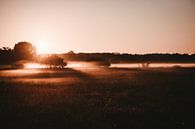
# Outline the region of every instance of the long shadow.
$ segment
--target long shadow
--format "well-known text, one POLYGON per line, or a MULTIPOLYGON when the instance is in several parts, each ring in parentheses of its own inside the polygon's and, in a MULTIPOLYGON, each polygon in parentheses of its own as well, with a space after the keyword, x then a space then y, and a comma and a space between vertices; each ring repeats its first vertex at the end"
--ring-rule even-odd
MULTIPOLYGON (((21 71, 17 71, 12 72, 12 70, 6 70, 10 72, 8 72, 8 76, 2 74, 1 76, 1 80, 20 79, 51 79, 53 78, 64 79, 69 77, 78 78, 83 81, 94 83, 98 82, 97 81, 93 76, 87 73, 83 72, 82 71, 71 68, 59 69, 55 69, 51 68, 53 69, 37 69, 33 71, 33 69, 29 69, 22 71, 22 68, 21 71)), ((1 69, 0 71, 1 73, 1 69)))
POLYGON ((13 77, 18 78, 16 77, 22 78, 20 77, 27 78, 47 78, 58 77, 75 76, 79 76, 83 77, 87 75, 83 74, 77 70, 72 69, 72 68, 59 69, 55 69, 51 68, 53 69, 18 69, 0 70, 0 72, 4 72, 5 74, 0 77, 13 77), (5 75, 7 74, 8 76, 5 75))
POLYGON ((69 72, 70 70, 73 75, 71 75, 79 78, 84 81, 88 81, 89 83, 89 81, 93 83, 96 82, 97 84, 97 79, 96 79, 91 75, 87 73, 83 72, 82 71, 71 68, 68 68, 69 72))

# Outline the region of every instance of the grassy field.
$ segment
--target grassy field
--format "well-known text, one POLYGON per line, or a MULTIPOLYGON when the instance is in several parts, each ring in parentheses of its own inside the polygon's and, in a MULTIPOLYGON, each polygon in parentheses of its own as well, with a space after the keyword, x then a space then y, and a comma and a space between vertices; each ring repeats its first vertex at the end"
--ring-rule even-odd
POLYGON ((57 69, 49 70, 27 70, 0 70, 0 129, 131 129, 188 129, 195 128, 194 124, 195 120, 195 69, 191 68, 169 68, 141 69, 109 68, 107 69, 67 69, 61 70, 57 69))

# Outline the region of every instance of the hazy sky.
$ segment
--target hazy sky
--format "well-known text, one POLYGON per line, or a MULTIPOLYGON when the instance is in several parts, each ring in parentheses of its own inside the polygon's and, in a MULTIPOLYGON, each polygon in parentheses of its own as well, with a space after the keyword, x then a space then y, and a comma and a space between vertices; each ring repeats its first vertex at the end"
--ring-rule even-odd
POLYGON ((38 46, 42 45, 45 49, 42 48, 42 52, 66 52, 70 50, 77 52, 111 52, 134 53, 155 53, 153 52, 166 53, 168 52, 173 53, 177 52, 182 53, 195 53, 195 0, 0 0, 0 47, 4 46, 8 46, 13 48, 14 44, 20 41, 28 41, 38 46))

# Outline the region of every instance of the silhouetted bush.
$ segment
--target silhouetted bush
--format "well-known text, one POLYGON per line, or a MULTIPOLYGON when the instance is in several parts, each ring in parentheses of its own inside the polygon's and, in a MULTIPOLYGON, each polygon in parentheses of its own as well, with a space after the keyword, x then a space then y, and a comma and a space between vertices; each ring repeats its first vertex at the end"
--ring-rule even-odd
POLYGON ((20 42, 16 44, 15 43, 14 49, 14 53, 16 61, 17 60, 34 60, 36 56, 36 49, 31 43, 23 41, 24 42, 20 42))
POLYGON ((92 63, 96 66, 104 67, 108 67, 112 64, 110 62, 104 59, 98 58, 90 58, 85 61, 88 62, 92 63))
POLYGON ((12 49, 8 47, 2 47, 4 48, 0 48, 0 65, 8 65, 13 63, 14 59, 14 54, 12 49))
POLYGON ((67 64, 68 63, 64 62, 64 60, 55 54, 51 54, 53 55, 47 55, 43 57, 38 57, 39 61, 38 60, 39 63, 47 65, 49 68, 64 68, 67 64))

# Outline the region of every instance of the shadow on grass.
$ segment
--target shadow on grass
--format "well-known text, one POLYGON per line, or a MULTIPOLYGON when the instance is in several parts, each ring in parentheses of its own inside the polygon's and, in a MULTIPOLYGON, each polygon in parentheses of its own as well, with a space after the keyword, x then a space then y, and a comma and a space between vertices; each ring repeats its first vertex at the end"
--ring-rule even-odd
POLYGON ((189 128, 193 123, 195 104, 194 102, 195 80, 194 74, 195 70, 185 69, 178 69, 160 70, 156 69, 148 70, 142 70, 120 69, 101 69, 84 71, 84 70, 69 69, 59 70, 55 69, 46 72, 42 75, 36 74, 42 79, 47 78, 47 83, 42 84, 18 83, 11 83, 8 81, 0 83, 0 110, 1 128, 10 129, 62 129, 66 128, 71 129, 124 129, 128 128, 145 129, 149 128, 150 129, 182 129, 189 128), (64 83, 53 86, 55 84, 48 81, 54 78, 66 79, 77 78, 81 81, 71 80, 74 82, 69 86, 64 83))

